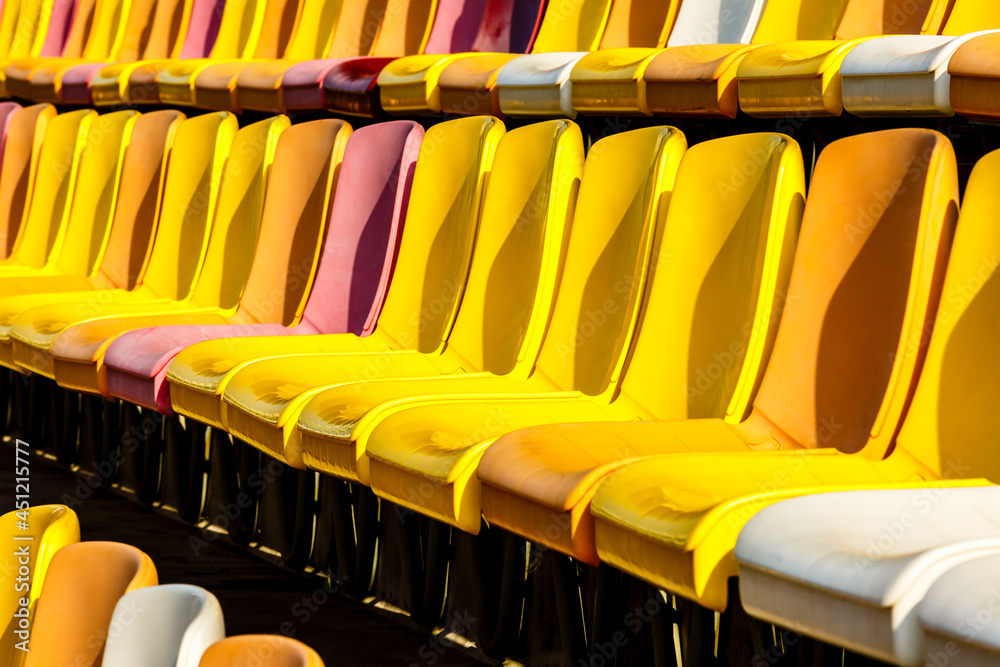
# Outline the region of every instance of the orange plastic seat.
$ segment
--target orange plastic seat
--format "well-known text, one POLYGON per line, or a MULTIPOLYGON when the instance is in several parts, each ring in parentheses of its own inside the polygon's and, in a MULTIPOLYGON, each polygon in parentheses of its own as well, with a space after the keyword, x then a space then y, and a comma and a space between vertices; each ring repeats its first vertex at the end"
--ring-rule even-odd
POLYGON ((960 46, 952 55, 949 65, 951 106, 956 113, 971 118, 994 120, 1000 117, 1000 33, 989 33, 972 38, 960 46))
POLYGON ((315 651, 301 642, 287 637, 275 635, 246 635, 227 638, 212 645, 202 657, 199 667, 248 667, 252 664, 256 667, 324 667, 324 663, 315 651))
POLYGON ((111 542, 83 542, 64 546, 52 558, 36 608, 31 634, 30 649, 24 660, 24 667, 61 667, 65 665, 84 667, 100 667, 114 609, 119 599, 128 592, 158 584, 156 569, 150 557, 130 545, 111 542))
POLYGON ((47 122, 57 114, 55 108, 47 104, 26 107, 13 114, 8 120, 0 169, 0 261, 8 258, 12 253, 21 230, 21 226, 34 182, 33 176, 47 122))

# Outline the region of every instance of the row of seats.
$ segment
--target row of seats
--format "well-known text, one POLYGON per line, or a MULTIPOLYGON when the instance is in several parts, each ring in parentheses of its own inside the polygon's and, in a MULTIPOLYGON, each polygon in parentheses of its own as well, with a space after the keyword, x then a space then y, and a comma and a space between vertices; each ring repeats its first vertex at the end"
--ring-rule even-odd
MULTIPOLYGON (((773 549, 772 526, 756 547, 744 525, 762 508, 787 498, 862 486, 971 493, 1000 478, 991 445, 995 308, 989 301, 995 273, 996 153, 983 158, 972 173, 959 221, 957 168, 951 143, 933 130, 891 130, 842 139, 821 152, 806 194, 803 158, 795 141, 776 133, 737 135, 694 145, 673 127, 655 127, 609 136, 584 152, 581 132, 570 120, 545 121, 507 132, 499 119, 483 116, 444 122, 426 131, 406 120, 358 129, 330 119, 293 125, 279 116, 240 129, 225 111, 187 119, 177 111, 54 114, 50 106, 12 107, 0 176, 0 196, 11 202, 9 257, 0 264, 1 364, 55 380, 63 387, 193 419, 225 430, 285 464, 371 488, 380 498, 472 534, 486 522, 589 564, 606 563, 715 610, 727 609, 737 536, 748 545, 737 556, 760 577, 740 582, 746 608, 780 625, 795 593, 858 590, 862 602, 878 608, 892 597, 871 598, 872 578, 895 576, 897 562, 824 575, 815 585, 773 583, 814 576, 818 538, 802 537, 801 521, 789 522, 785 547, 773 549), (799 539, 807 546, 793 564, 790 544, 799 539)), ((910 591, 880 625, 861 613, 845 614, 844 641, 817 604, 819 636, 886 657, 861 641, 859 628, 892 634, 920 598, 910 591)), ((950 518, 951 536, 932 531, 946 552, 996 526, 995 509, 979 504, 980 523, 950 518)), ((854 567, 832 521, 814 524, 834 546, 831 563, 854 567)), ((910 631, 907 658, 922 650, 910 631)), ((883 504, 863 503, 873 517, 883 504)))
POLYGON ((554 0, 397 0, 347 4, 337 0, 159 1, 79 0, 71 13, 65 0, 56 12, 43 0, 5 3, 0 23, 0 90, 10 96, 41 102, 90 105, 172 104, 213 110, 286 112, 323 109, 359 116, 434 114, 575 117, 577 113, 719 117, 735 117, 738 109, 759 118, 791 114, 880 116, 891 115, 999 117, 997 90, 1000 8, 987 0, 836 0, 725 0, 649 3, 632 0, 554 0))
POLYGON ((324 667, 321 658, 311 648, 289 637, 273 635, 251 635, 226 638, 223 611, 216 597, 203 588, 184 584, 158 585, 156 568, 149 556, 132 546, 114 542, 80 542, 80 524, 74 511, 62 505, 41 505, 0 516, 0 537, 17 548, 3 556, 0 583, 4 584, 0 600, 0 619, 6 630, 0 640, 0 656, 7 667, 45 667, 53 665, 74 665, 92 667, 243 667, 253 664, 263 667, 324 667))

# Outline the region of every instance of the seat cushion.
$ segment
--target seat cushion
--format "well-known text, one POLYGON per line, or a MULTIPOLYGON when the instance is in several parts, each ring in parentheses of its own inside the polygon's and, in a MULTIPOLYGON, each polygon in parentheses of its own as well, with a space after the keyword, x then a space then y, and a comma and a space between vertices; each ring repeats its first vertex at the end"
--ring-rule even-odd
POLYGON ((205 109, 240 112, 234 89, 237 78, 242 70, 251 63, 244 61, 234 61, 210 65, 201 70, 193 80, 193 98, 194 106, 205 109))
POLYGON ((936 580, 919 605, 918 616, 924 635, 925 662, 930 665, 949 664, 949 658, 960 656, 961 664, 971 667, 986 667, 1000 662, 1000 592, 997 587, 1000 568, 1000 553, 995 552, 957 565, 936 580))
POLYGON ((325 109, 347 114, 372 118, 380 116, 382 112, 377 84, 377 79, 381 71, 394 60, 393 58, 367 57, 344 61, 329 70, 323 78, 322 85, 325 109))
POLYGON ((502 67, 519 56, 509 54, 471 54, 457 58, 445 67, 438 80, 441 110, 446 113, 462 115, 485 115, 502 116, 496 84, 498 75, 502 67))
POLYGON ((948 568, 990 547, 1000 552, 1000 487, 958 488, 929 483, 921 488, 862 491, 812 495, 781 502, 761 510, 741 531, 735 551, 740 568, 741 601, 751 614, 787 627, 790 622, 810 635, 895 664, 922 666, 924 655, 915 609, 929 587, 948 568))
POLYGON ((927 116, 949 116, 954 113, 950 102, 950 82, 948 64, 954 52, 964 43, 980 32, 960 37, 926 35, 882 37, 870 40, 854 49, 844 60, 842 66, 844 109, 857 116, 891 116, 904 115, 927 116))
POLYGON ((238 108, 276 113, 280 112, 283 107, 281 96, 281 83, 284 75, 296 62, 288 60, 273 60, 250 63, 240 70, 235 82, 235 102, 238 108))
POLYGON ((84 105, 92 104, 90 84, 94 76, 108 64, 106 63, 88 63, 72 67, 63 74, 61 83, 60 96, 62 102, 67 104, 84 105))
POLYGON ((968 117, 988 119, 1000 118, 1000 56, 1000 33, 991 32, 973 38, 964 42, 954 52, 948 66, 948 71, 950 78, 950 101, 955 112, 968 117))
POLYGON ((497 80, 500 107, 504 114, 514 116, 545 117, 562 116, 575 119, 576 113, 572 106, 570 75, 575 64, 586 54, 577 52, 558 52, 525 55, 514 59, 500 70, 497 80))
POLYGON ((379 74, 377 80, 381 106, 387 113, 401 115, 416 113, 428 114, 440 112, 440 92, 438 81, 441 72, 452 62, 463 56, 416 55, 400 58, 386 65, 379 74))

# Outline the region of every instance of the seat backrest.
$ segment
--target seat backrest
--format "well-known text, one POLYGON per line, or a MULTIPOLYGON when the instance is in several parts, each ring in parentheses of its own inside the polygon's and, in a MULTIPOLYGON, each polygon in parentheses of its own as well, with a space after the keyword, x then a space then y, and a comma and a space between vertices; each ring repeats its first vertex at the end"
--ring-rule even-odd
POLYGON ((369 54, 378 35, 382 20, 385 14, 387 0, 366 0, 362 2, 344 2, 342 6, 327 54, 327 58, 336 59, 364 56, 369 54))
POLYGON ((535 370, 561 389, 596 395, 608 390, 617 379, 634 330, 650 264, 655 229, 663 224, 679 163, 686 147, 686 137, 673 127, 655 127, 612 135, 594 144, 588 154, 572 224, 566 258, 552 314, 535 370))
POLYGON ((60 114, 47 123, 37 165, 32 176, 34 184, 27 212, 15 242, 12 255, 21 263, 31 268, 40 268, 45 264, 54 248, 68 210, 67 204, 72 198, 78 165, 92 124, 97 118, 96 111, 80 110, 60 114))
MULTIPOLYGON (((279 138, 269 176, 256 246, 248 274, 244 274, 245 284, 236 319, 243 322, 295 324, 300 318, 314 278, 329 214, 332 190, 352 127, 341 120, 323 119, 296 125, 284 131, 279 138)), ((255 231, 249 225, 243 232, 248 236, 255 231)), ((233 275, 226 279, 235 281, 239 276, 233 275)))
POLYGON ((21 4, 20 0, 5 0, 0 13, 0 58, 6 58, 9 52, 15 33, 17 27, 21 4))
POLYGON ((65 546, 52 557, 36 607, 32 627, 30 649, 24 661, 25 667, 48 667, 54 665, 72 665, 82 667, 100 667, 115 605, 123 595, 134 590, 158 584, 156 570, 151 558, 135 547, 113 542, 81 542, 65 546))
MULTIPOLYGON (((131 20, 133 14, 130 10, 135 0, 96 0, 90 27, 82 54, 85 59, 100 60, 115 57, 125 38, 126 28, 131 26, 134 30, 137 26, 131 20)), ((148 22, 150 6, 145 6, 145 14, 140 10, 134 13, 137 21, 148 22)), ((74 23, 79 19, 74 17, 74 23)))
POLYGON ((872 36, 910 34, 937 34, 941 28, 942 13, 940 8, 951 4, 951 0, 884 0, 880 2, 871 2, 867 0, 849 0, 847 7, 836 33, 836 39, 843 40, 872 36))
POLYGON ((171 147, 178 129, 185 119, 185 115, 173 109, 144 113, 134 124, 129 144, 125 154, 117 200, 107 242, 97 270, 109 287, 131 289, 138 283, 148 258, 161 202, 171 147))
POLYGON ((946 22, 940 34, 958 36, 982 30, 1000 29, 1000 4, 987 0, 955 0, 946 22))
POLYGON ((472 47, 472 51, 490 53, 526 53, 530 51, 544 15, 545 2, 541 0, 488 0, 480 26, 472 47))
POLYGON ((8 15, 8 8, 17 15, 11 14, 10 22, 12 32, 9 37, 6 58, 13 60, 41 55, 60 55, 67 37, 64 29, 70 19, 75 6, 75 0, 16 0, 5 4, 4 16, 8 15))
POLYGON ((680 0, 664 0, 660 2, 647 2, 643 0, 617 0, 612 3, 607 23, 600 42, 600 48, 646 47, 651 48, 664 46, 673 28, 681 4, 680 0))
MULTIPOLYGON (((191 0, 190 5, 186 2, 178 37, 171 57, 183 59, 209 57, 213 50, 215 42, 221 27, 221 17, 225 12, 225 0, 191 0)), ((150 48, 153 43, 151 39, 150 48)))
POLYGON ((343 0, 302 0, 299 9, 299 15, 296 19, 294 31, 284 52, 284 57, 293 60, 308 60, 321 58, 329 51, 339 18, 346 4, 352 4, 343 0))
MULTIPOLYGON (((224 1, 223 10, 210 56, 211 59, 217 60, 247 58, 253 54, 260 38, 265 10, 266 0, 245 0, 238 2, 224 1)), ((284 9, 286 3, 282 2, 277 5, 284 9)))
POLYGON ((318 269, 303 313, 302 324, 318 333, 350 333, 363 336, 374 330, 387 291, 404 225, 404 219, 419 148, 424 135, 423 127, 411 121, 389 121, 368 126, 353 133, 348 141, 336 186, 336 190, 318 269))
POLYGON ((114 54, 115 60, 131 62, 142 58, 151 59, 166 58, 170 56, 179 38, 181 25, 186 3, 184 0, 131 0, 131 5, 124 31, 123 37, 114 54))
POLYGON ((210 227, 206 230, 205 255, 192 289, 192 298, 197 305, 227 309, 237 306, 252 263, 254 251, 257 246, 268 178, 280 136, 290 125, 288 118, 282 115, 263 120, 243 128, 236 134, 230 154, 223 169, 215 210, 210 227))
POLYGON ((67 206, 67 213, 50 261, 63 273, 79 275, 89 274, 95 269, 104 249, 117 200, 125 153, 129 145, 134 124, 140 115, 134 109, 103 114, 92 123, 80 159, 72 195, 67 206))
POLYGON ((612 5, 611 0, 548 0, 545 6, 544 15, 531 49, 533 53, 557 52, 594 51, 599 46, 608 21, 612 5))
POLYGON ((751 42, 757 44, 793 40, 824 40, 833 39, 850 0, 767 0, 758 26, 751 42))
POLYGON ((25 635, 20 636, 14 633, 29 623, 53 555, 65 545, 77 543, 81 537, 78 516, 68 507, 60 505, 43 505, 28 508, 26 518, 23 513, 10 512, 0 517, 0 536, 11 548, 5 550, 0 559, 0 630, 4 631, 0 639, 0 663, 12 667, 19 664, 24 652, 15 647, 25 635), (31 573, 27 581, 17 581, 22 565, 31 573), (26 597, 29 601, 26 619, 23 611, 19 614, 21 599, 26 597), (19 540, 28 537, 32 540, 19 540), (28 527, 21 525, 22 520, 28 527))
POLYGON ((102 667, 197 667, 205 651, 212 645, 225 637, 223 612, 216 596, 201 587, 181 584, 151 586, 131 591, 118 600, 111 619, 102 667))
MULTIPOLYGON (((380 26, 369 55, 376 57, 397 57, 422 53, 428 41, 437 7, 442 0, 386 0, 385 7, 380 26)), ((446 0, 457 4, 463 0, 446 0)))
POLYGON ((296 25, 296 19, 299 13, 300 0, 266 0, 261 24, 255 45, 252 51, 252 58, 263 59, 276 59, 282 57, 293 35, 296 25))
POLYGON ((149 260, 141 282, 144 287, 163 298, 181 299, 188 294, 204 255, 204 240, 213 220, 220 182, 223 177, 223 170, 238 127, 236 117, 226 111, 188 119, 178 128, 168 161, 166 179, 149 260))
POLYGON ((672 31, 667 42, 667 47, 709 44, 728 44, 749 43, 759 24, 765 5, 765 0, 702 0, 696 3, 688 2, 681 5, 672 31))
POLYGON ((811 182, 798 247, 773 353, 748 421, 740 427, 750 442, 788 439, 799 446, 835 448, 844 452, 864 451, 874 459, 884 456, 898 430, 903 413, 910 400, 924 355, 957 214, 957 172, 952 144, 938 132, 920 129, 899 129, 858 135, 831 143, 819 156, 811 182))
POLYGON ((83 29, 73 34, 71 27, 77 15, 93 11, 94 3, 80 0, 42 0, 42 14, 38 16, 33 45, 30 50, 30 56, 59 57, 64 55, 66 45, 72 37, 75 44, 72 53, 78 53, 87 34, 83 29))
POLYGON ((742 134, 701 143, 686 151, 678 172, 666 222, 654 247, 655 258, 638 329, 621 384, 620 401, 630 401, 634 413, 656 420, 723 417, 737 423, 746 417, 771 351, 792 264, 805 201, 805 176, 801 152, 796 142, 779 133, 742 134))
POLYGON ((406 221, 392 278, 376 330, 390 340, 399 349, 415 349, 427 353, 440 351, 451 330, 466 281, 485 186, 499 141, 505 132, 504 125, 494 117, 478 116, 449 121, 431 126, 421 145, 407 209, 406 221))
POLYGON ((447 345, 447 352, 454 355, 465 370, 508 374, 523 360, 530 365, 538 352, 552 306, 584 162, 582 134, 573 122, 558 120, 529 125, 507 133, 497 149, 480 218, 470 270, 458 315, 447 345))
POLYGON ((432 28, 423 53, 434 54, 447 54, 467 52, 471 50, 485 14, 487 0, 438 0, 432 28))
POLYGON ((246 635, 227 638, 215 644, 208 649, 202 659, 199 667, 230 667, 241 665, 258 664, 262 667, 324 667, 324 663, 315 651, 297 640, 277 635, 246 635), (260 656, 268 656, 266 659, 260 656))
POLYGON ((996 346, 996 335, 1000 322, 1000 233, 996 223, 1000 210, 1000 194, 995 184, 1000 174, 1000 152, 994 151, 979 160, 970 177, 965 193, 938 312, 916 393, 897 440, 893 457, 905 453, 921 464, 931 478, 985 478, 1000 484, 1000 458, 997 453, 997 435, 1000 431, 1000 416, 994 407, 1000 395, 1000 351, 996 346))
POLYGON ((0 260, 8 257, 13 249, 31 193, 31 189, 46 125, 56 114, 55 108, 47 104, 39 104, 20 109, 11 115, 4 141, 3 157, 0 163, 0 260))

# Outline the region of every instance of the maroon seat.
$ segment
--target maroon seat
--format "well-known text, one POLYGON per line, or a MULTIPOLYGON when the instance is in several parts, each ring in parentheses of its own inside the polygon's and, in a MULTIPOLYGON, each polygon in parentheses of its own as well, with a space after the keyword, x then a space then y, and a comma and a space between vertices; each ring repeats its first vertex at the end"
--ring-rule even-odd
POLYGON ((340 172, 320 263, 300 322, 294 326, 269 323, 161 326, 134 330, 118 337, 105 353, 108 387, 112 395, 167 414, 172 414, 166 368, 177 352, 194 343, 223 338, 348 332, 363 336, 373 331, 387 289, 402 225, 412 175, 424 129, 411 121, 396 121, 366 127, 355 132, 348 142, 340 172))

